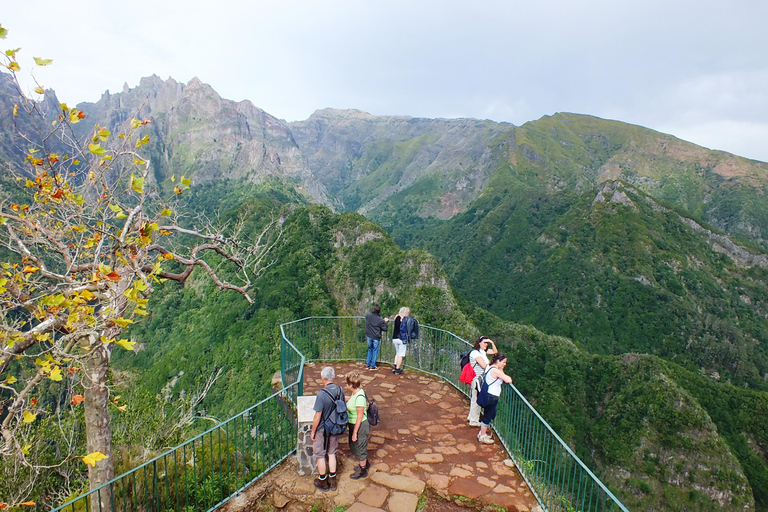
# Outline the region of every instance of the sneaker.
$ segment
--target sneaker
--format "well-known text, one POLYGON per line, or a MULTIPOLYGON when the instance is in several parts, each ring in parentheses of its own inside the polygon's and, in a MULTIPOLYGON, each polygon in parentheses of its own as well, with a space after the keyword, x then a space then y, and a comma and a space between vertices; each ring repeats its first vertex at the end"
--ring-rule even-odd
POLYGON ((394 370, 394 374, 399 375, 403 374, 404 372, 403 368, 394 370))
POLYGON ((481 423, 480 422, 470 421, 468 419, 468 425, 471 427, 480 427, 481 425, 481 423))
POLYGON ((488 435, 482 436, 478 435, 478 441, 483 444, 494 444, 495 441, 488 435))
POLYGON ((374 371, 378 370, 378 367, 374 366, 372 367, 371 367, 368 369, 374 371))

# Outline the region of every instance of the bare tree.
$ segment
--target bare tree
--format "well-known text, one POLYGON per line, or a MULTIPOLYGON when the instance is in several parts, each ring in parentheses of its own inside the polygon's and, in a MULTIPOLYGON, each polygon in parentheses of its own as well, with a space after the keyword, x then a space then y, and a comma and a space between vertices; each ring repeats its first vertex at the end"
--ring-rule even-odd
MULTIPOLYGON (((87 140, 79 141, 72 127, 86 118, 84 112, 59 103, 54 120, 47 117, 42 103, 23 93, 16 76, 19 67, 15 51, 7 51, 5 66, 10 70, 18 92, 18 102, 13 109, 13 119, 18 121, 24 159, 24 165, 6 164, 4 172, 14 178, 19 190, 3 191, 0 200, 0 246, 6 255, 0 263, 0 387, 5 396, 5 414, 0 427, 0 454, 26 462, 25 434, 40 414, 47 414, 33 397, 38 386, 45 381, 68 381, 75 387, 73 404, 84 403, 87 453, 80 456, 87 465, 92 490, 114 477, 113 457, 109 419, 110 391, 108 378, 111 351, 117 346, 131 351, 135 342, 120 338, 123 330, 147 312, 148 298, 155 286, 169 279, 183 284, 198 267, 222 290, 235 291, 252 303, 249 293, 253 280, 272 263, 269 255, 282 236, 278 218, 265 220, 263 230, 245 240, 242 221, 223 227, 203 218, 188 222, 175 206, 163 200, 157 186, 150 183, 150 163, 139 153, 150 138, 140 132, 149 121, 134 118, 115 136, 106 127, 95 126, 87 140)), ((171 196, 179 197, 192 183, 183 176, 173 180, 171 196)), ((102 503, 92 502, 93 509, 110 509, 109 493, 102 493, 102 503)), ((34 92, 42 97, 46 92, 39 86, 34 92)), ((37 65, 46 65, 50 62, 35 58, 37 65)))

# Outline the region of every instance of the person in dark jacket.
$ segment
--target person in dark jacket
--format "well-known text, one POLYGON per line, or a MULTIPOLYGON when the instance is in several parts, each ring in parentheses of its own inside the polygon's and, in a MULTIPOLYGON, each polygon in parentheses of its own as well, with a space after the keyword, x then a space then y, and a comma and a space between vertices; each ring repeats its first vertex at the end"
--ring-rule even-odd
POLYGON ((368 353, 366 361, 366 369, 371 370, 377 370, 377 361, 380 344, 382 337, 382 333, 387 330, 387 326, 388 318, 382 318, 380 315, 381 308, 377 303, 370 313, 365 316, 366 326, 366 334, 368 345, 368 353))

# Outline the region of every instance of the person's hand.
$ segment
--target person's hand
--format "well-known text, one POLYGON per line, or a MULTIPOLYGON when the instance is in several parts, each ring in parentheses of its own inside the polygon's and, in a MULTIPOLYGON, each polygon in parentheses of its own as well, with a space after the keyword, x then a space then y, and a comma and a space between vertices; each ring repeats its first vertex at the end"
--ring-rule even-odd
POLYGON ((353 432, 352 436, 352 440, 353 442, 357 442, 357 437, 358 439, 357 433, 355 433, 353 432))
POLYGON ((313 442, 315 441, 316 433, 315 431, 312 431, 310 435, 310 437, 313 442))

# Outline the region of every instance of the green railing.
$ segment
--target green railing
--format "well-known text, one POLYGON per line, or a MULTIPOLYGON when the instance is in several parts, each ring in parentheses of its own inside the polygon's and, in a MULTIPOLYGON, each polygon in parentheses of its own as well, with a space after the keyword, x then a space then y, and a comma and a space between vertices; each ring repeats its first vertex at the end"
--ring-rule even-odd
MULTIPOLYGON (((502 393, 493 427, 498 436, 543 508, 551 512, 599 512, 628 511, 603 483, 578 458, 514 386, 510 385, 508 391, 502 393)), ((281 325, 284 339, 292 341, 296 348, 310 361, 365 360, 367 349, 363 317, 311 317, 281 325)), ((458 382, 460 353, 470 350, 470 343, 450 332, 422 325, 420 338, 408 346, 404 366, 434 375, 450 383, 465 394, 469 395, 469 387, 458 382)), ((381 344, 378 361, 391 363, 395 355, 390 334, 381 344)))
POLYGON ((284 384, 284 389, 261 401, 237 415, 97 488, 53 510, 53 511, 187 512, 212 510, 265 474, 295 451, 297 431, 294 407, 295 397, 302 394, 303 356, 284 340, 282 346, 282 375, 295 375, 294 380, 284 384))
MULTIPOLYGON (((311 317, 281 325, 281 372, 283 389, 239 414, 99 487, 53 510, 59 511, 187 512, 212 510, 265 474, 295 451, 297 433, 294 406, 297 397, 303 394, 303 374, 305 361, 364 360, 368 354, 363 317, 311 317)), ((557 435, 513 385, 510 392, 502 393, 494 429, 542 507, 549 512, 599 512, 628 511, 557 435)), ((467 395, 468 387, 458 382, 460 353, 469 349, 469 343, 450 332, 422 325, 420 339, 409 345, 404 365, 442 378, 467 395)), ((381 342, 379 361, 392 363, 395 350, 389 336, 381 342)))

